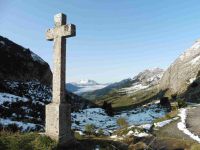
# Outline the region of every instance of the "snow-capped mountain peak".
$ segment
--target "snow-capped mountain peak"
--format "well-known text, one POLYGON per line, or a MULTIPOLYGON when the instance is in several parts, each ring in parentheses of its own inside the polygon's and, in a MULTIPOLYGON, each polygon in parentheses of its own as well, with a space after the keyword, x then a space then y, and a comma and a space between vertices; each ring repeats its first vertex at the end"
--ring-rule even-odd
POLYGON ((66 87, 69 91, 79 95, 80 94, 86 92, 95 91, 93 90, 101 89, 107 86, 109 84, 100 84, 93 80, 88 79, 84 79, 77 82, 74 82, 68 83, 67 82, 66 87))
POLYGON ((98 83, 96 81, 88 79, 82 79, 84 80, 79 80, 81 81, 77 82, 77 84, 84 85, 98 85, 98 83))

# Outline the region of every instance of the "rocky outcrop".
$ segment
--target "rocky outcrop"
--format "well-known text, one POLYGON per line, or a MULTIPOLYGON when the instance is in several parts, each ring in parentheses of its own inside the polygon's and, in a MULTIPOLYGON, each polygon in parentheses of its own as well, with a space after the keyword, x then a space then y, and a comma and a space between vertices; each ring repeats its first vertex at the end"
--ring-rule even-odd
POLYGON ((0 37, 0 80, 10 80, 15 81, 13 80, 22 81, 37 80, 44 84, 51 85, 52 78, 52 74, 49 65, 43 60, 38 56, 29 50, 1 36, 0 37))
POLYGON ((146 85, 155 85, 159 83, 161 78, 162 78, 164 71, 163 69, 159 68, 155 68, 153 69, 147 69, 142 72, 141 72, 136 76, 132 79, 134 80, 138 80, 137 81, 141 82, 141 84, 146 85))
POLYGON ((200 40, 197 41, 179 57, 174 61, 166 71, 163 76, 160 83, 160 89, 162 90, 166 90, 170 91, 171 94, 181 94, 188 90, 188 88, 192 83, 193 85, 195 81, 198 78, 200 69, 200 40))

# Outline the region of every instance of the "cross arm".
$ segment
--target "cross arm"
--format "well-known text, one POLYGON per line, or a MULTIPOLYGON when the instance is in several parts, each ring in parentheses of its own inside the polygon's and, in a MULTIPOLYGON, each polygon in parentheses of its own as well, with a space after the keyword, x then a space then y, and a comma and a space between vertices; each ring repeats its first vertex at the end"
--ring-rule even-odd
POLYGON ((46 33, 46 38, 47 40, 52 41, 54 38, 54 29, 48 29, 46 33))
POLYGON ((60 36, 67 37, 65 38, 70 37, 76 36, 76 26, 73 24, 67 24, 69 25, 65 25, 61 26, 61 33, 62 35, 60 36))

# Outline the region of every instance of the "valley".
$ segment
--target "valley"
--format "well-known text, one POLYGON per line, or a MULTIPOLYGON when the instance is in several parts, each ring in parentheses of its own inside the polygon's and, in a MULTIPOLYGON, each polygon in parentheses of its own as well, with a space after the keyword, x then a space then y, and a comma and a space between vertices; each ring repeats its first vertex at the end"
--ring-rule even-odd
MULTIPOLYGON (((155 148, 155 145, 159 147, 164 146, 170 148, 174 148, 198 146, 199 138, 194 127, 187 127, 183 119, 187 119, 187 114, 183 111, 198 106, 199 100, 199 70, 194 66, 194 72, 182 79, 182 76, 178 76, 180 84, 183 88, 179 93, 174 86, 174 79, 176 75, 169 71, 170 69, 165 70, 158 68, 144 70, 135 76, 115 83, 105 84, 100 84, 92 80, 83 80, 78 83, 71 83, 66 84, 66 102, 70 103, 72 107, 71 117, 72 129, 75 136, 81 143, 88 144, 93 140, 97 142, 96 147, 100 143, 111 146, 107 143, 118 142, 113 144, 117 146, 123 145, 126 149, 140 144, 139 146, 155 148), (103 108, 106 103, 112 111, 113 115, 109 115, 103 108), (164 104, 168 101, 171 103, 170 106, 162 104, 164 99, 164 104), (168 81, 164 87, 164 81, 168 81), (173 140, 175 145, 170 144, 173 140), (170 132, 175 129, 177 132, 170 132), (187 143, 185 146, 183 143, 187 143)), ((5 38, 1 37, 0 48, 4 60, 8 56, 16 60, 20 59, 18 67, 23 67, 24 73, 21 69, 13 71, 11 70, 5 70, 5 65, 3 60, 1 63, 2 69, 0 76, 0 128, 2 132, 6 131, 13 132, 22 132, 22 135, 16 135, 21 137, 28 132, 44 132, 45 116, 45 106, 51 102, 52 96, 52 88, 51 84, 52 74, 48 64, 35 54, 28 49, 26 49, 5 38), (14 48, 19 52, 12 56, 9 55, 14 48), (35 69, 34 74, 30 75, 30 65, 35 69), (42 70, 38 75, 36 71, 41 69, 42 70), (29 61, 23 56, 30 57, 29 61)), ((200 46, 197 41, 188 51, 193 53, 185 58, 182 54, 169 68, 183 64, 178 61, 184 62, 186 58, 190 60, 186 61, 187 65, 192 61, 198 66, 198 62, 200 46)), ((15 62, 10 61, 9 66, 13 67, 15 62)), ((193 71, 193 68, 190 68, 189 72, 193 71)), ((36 139, 41 137, 34 135, 36 139)), ((195 122, 194 120, 188 122, 195 122)), ((48 142, 53 143, 53 141, 48 142)))

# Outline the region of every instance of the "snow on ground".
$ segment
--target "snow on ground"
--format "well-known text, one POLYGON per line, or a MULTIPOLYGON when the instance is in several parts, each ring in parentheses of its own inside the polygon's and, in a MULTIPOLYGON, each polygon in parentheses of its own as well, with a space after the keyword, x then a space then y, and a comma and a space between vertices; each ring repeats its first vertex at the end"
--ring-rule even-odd
POLYGON ((196 77, 189 79, 189 83, 187 84, 189 84, 193 83, 196 79, 196 77))
POLYGON ((198 63, 200 60, 200 56, 197 56, 197 57, 191 60, 190 63, 193 65, 198 64, 198 63))
POLYGON ((36 129, 36 125, 37 127, 38 125, 32 123, 28 123, 16 121, 13 121, 9 119, 4 119, 0 118, 0 124, 4 125, 5 126, 13 124, 16 124, 20 129, 21 127, 21 131, 27 131, 36 129))
POLYGON ((195 135, 189 131, 186 127, 186 120, 187 114, 187 110, 188 109, 185 108, 181 109, 179 114, 178 115, 180 116, 181 120, 182 121, 177 124, 178 129, 182 131, 193 139, 200 143, 200 137, 196 135, 195 135))
POLYGON ((146 130, 150 130, 152 126, 152 124, 142 124, 144 125, 140 125, 139 127, 145 129, 146 130))
POLYGON ((173 121, 178 119, 180 117, 177 117, 163 121, 155 123, 154 124, 155 127, 162 127, 172 122, 173 121))
POLYGON ((106 130, 114 130, 120 127, 116 123, 118 118, 122 117, 126 119, 129 125, 140 125, 144 124, 151 123, 154 119, 162 117, 166 114, 166 110, 165 110, 162 108, 158 107, 158 105, 154 104, 153 104, 148 107, 141 107, 130 110, 124 111, 119 114, 118 114, 113 117, 107 116, 107 115, 103 109, 99 108, 92 108, 83 110, 79 112, 76 112, 72 113, 72 128, 76 130, 83 131, 84 131, 84 129, 85 125, 89 124, 93 124, 97 127, 95 128, 100 128, 106 130))
POLYGON ((21 97, 6 93, 0 93, 0 105, 1 105, 5 102, 10 102, 8 103, 20 101, 26 102, 29 100, 27 98, 21 97))
POLYGON ((45 64, 46 62, 41 58, 37 55, 35 53, 31 52, 31 57, 32 57, 34 61, 41 62, 39 63, 45 64))
POLYGON ((123 88, 119 91, 123 92, 132 93, 143 89, 147 89, 149 86, 150 85, 145 85, 147 86, 140 84, 142 83, 137 83, 139 84, 133 84, 131 87, 123 88))

